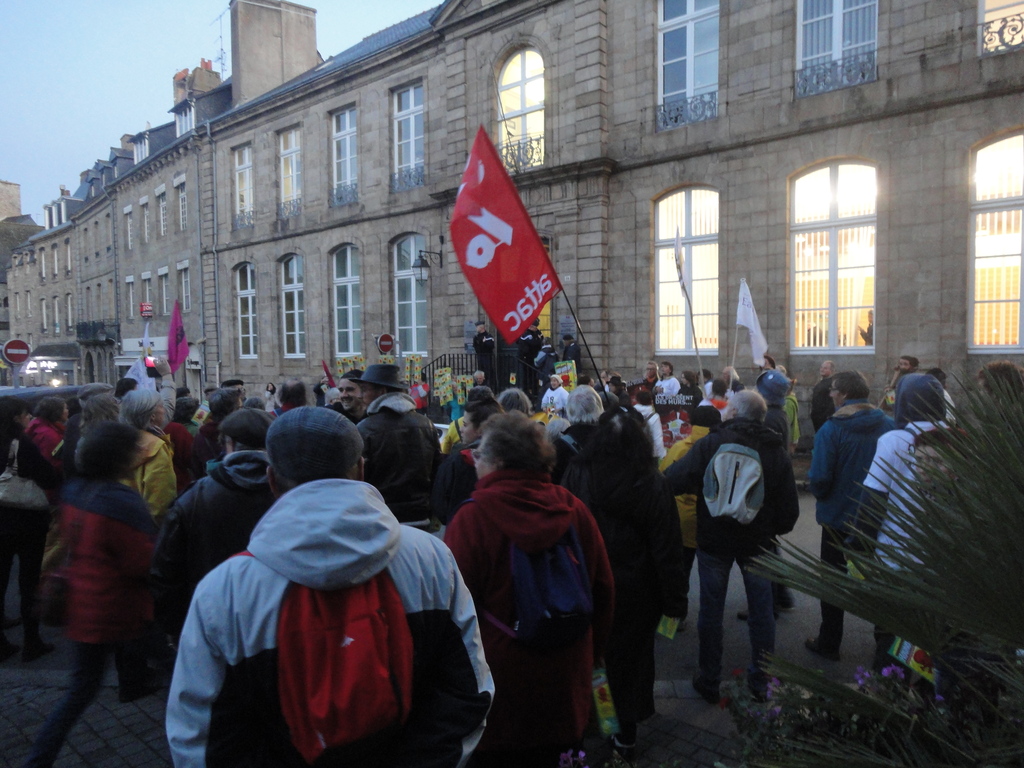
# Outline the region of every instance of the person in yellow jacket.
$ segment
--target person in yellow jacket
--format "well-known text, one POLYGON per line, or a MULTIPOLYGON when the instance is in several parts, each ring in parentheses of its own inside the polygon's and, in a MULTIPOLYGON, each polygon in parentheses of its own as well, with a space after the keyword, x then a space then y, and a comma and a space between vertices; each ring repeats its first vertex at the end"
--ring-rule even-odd
POLYGON ((169 436, 162 431, 167 418, 162 396, 153 390, 135 389, 125 395, 121 402, 120 420, 139 430, 138 451, 130 478, 125 483, 139 492, 146 502, 155 523, 159 527, 167 510, 177 496, 176 479, 173 467, 173 449, 169 436))
MULTIPOLYGON (((711 428, 721 422, 721 415, 716 407, 710 406, 700 406, 695 408, 691 418, 691 433, 684 439, 673 444, 666 454, 659 462, 659 469, 663 474, 674 463, 684 457, 696 442, 708 434, 711 428)), ((688 580, 696 556, 697 546, 697 515, 696 510, 697 500, 695 494, 683 494, 675 497, 682 535, 684 554, 684 571, 688 580)), ((688 600, 686 600, 687 609, 680 618, 680 624, 685 619, 688 611, 688 600)))

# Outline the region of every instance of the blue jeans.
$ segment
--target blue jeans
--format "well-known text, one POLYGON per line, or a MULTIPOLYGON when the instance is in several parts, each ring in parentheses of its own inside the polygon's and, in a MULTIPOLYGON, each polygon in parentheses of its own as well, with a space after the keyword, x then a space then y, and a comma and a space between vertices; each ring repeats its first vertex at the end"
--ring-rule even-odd
POLYGON ((38 734, 24 768, 48 768, 53 765, 71 729, 96 696, 101 685, 107 657, 110 653, 114 653, 121 688, 142 685, 146 668, 145 658, 127 644, 114 645, 74 642, 70 688, 65 696, 51 712, 38 734))
POLYGON ((723 635, 723 615, 731 568, 734 561, 740 565, 748 603, 748 627, 752 656, 748 674, 748 682, 752 689, 763 692, 767 683, 767 677, 762 668, 767 655, 774 652, 775 636, 775 624, 771 581, 748 571, 749 559, 714 555, 698 549, 697 557, 700 586, 700 607, 697 625, 699 641, 699 676, 705 684, 716 685, 720 682, 723 635))

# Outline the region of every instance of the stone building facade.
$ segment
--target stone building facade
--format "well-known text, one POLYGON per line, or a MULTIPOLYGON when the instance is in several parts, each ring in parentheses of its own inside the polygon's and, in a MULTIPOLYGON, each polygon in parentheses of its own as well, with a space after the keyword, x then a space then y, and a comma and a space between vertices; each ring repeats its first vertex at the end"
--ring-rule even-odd
POLYGON ((745 330, 734 324, 741 279, 747 282, 772 354, 806 385, 814 383, 821 360, 864 371, 877 390, 903 353, 956 375, 1021 352, 1021 222, 1024 202, 1024 41, 1012 33, 1022 8, 989 0, 822 3, 714 0, 450 0, 322 62, 317 56, 312 11, 283 1, 232 2, 233 72, 166 159, 152 160, 117 183, 116 242, 125 239, 126 209, 185 172, 201 229, 151 245, 144 256, 117 249, 119 291, 156 261, 173 273, 185 258, 198 281, 189 337, 206 339, 197 352, 206 379, 241 377, 252 386, 291 375, 315 378, 321 361, 356 353, 374 362, 373 337, 392 332, 403 350, 430 359, 463 349, 465 325, 481 313, 444 238, 465 160, 479 125, 494 139, 549 250, 565 289, 544 313, 545 330, 556 337, 574 310, 598 365, 630 375, 652 357, 674 361, 677 371, 702 366, 717 371, 735 359, 745 379, 753 378, 745 330), (262 38, 283 40, 279 61, 262 38), (694 301, 692 316, 683 299, 680 278, 694 301), (412 269, 422 253, 427 279, 412 269))

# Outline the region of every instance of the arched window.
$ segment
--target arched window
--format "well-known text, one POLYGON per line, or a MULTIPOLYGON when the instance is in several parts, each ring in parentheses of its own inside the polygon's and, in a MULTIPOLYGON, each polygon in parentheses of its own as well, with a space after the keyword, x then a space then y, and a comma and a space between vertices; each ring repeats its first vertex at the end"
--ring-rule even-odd
POLYGON ((793 305, 792 310, 793 348, 841 349, 872 348, 874 341, 876 199, 876 170, 872 166, 848 163, 834 163, 803 174, 793 181, 791 228, 793 305))
POLYGON ((507 168, 514 172, 541 165, 544 161, 545 101, 544 65, 542 57, 536 49, 526 48, 514 54, 501 70, 498 85, 499 127, 499 150, 507 168))
POLYGON ((347 243, 334 252, 334 290, 336 345, 336 353, 337 357, 359 354, 361 350, 361 302, 359 253, 357 247, 347 243))
POLYGON ((976 152, 972 202, 973 242, 973 302, 971 347, 1021 346, 1021 289, 1022 211, 1024 207, 1024 135, 1018 134, 987 145, 976 152))
POLYGON ((656 347, 659 352, 682 352, 694 350, 694 329, 700 349, 717 350, 719 339, 718 301, 719 287, 718 235, 719 231, 719 192, 710 189, 694 188, 676 192, 658 201, 655 207, 655 241, 657 334, 656 347), (693 315, 691 319, 681 288, 681 282, 685 284, 693 305, 693 315), (680 258, 677 266, 677 246, 680 258))
POLYGON ((257 348, 258 335, 257 328, 255 271, 251 263, 243 263, 235 269, 235 282, 238 322, 239 356, 243 358, 257 358, 257 348))
POLYGON ((417 258, 419 251, 426 248, 425 238, 417 234, 404 235, 394 243, 396 326, 398 333, 398 341, 401 353, 417 353, 426 354, 428 348, 427 327, 427 307, 425 286, 416 281, 412 266, 417 258))
POLYGON ((282 270, 282 297, 283 319, 284 353, 285 357, 305 357, 304 278, 303 257, 293 254, 284 259, 281 264, 282 270))

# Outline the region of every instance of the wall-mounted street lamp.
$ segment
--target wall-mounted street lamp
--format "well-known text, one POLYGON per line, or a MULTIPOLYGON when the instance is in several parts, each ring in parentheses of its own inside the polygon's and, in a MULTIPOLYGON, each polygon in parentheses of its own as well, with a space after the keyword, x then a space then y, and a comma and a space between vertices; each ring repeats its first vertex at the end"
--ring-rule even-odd
POLYGON ((444 237, 442 234, 439 238, 441 250, 434 252, 423 250, 419 250, 417 259, 412 265, 412 269, 417 283, 422 286, 426 283, 429 277, 430 266, 435 256, 437 259, 438 266, 443 269, 443 253, 444 237))

